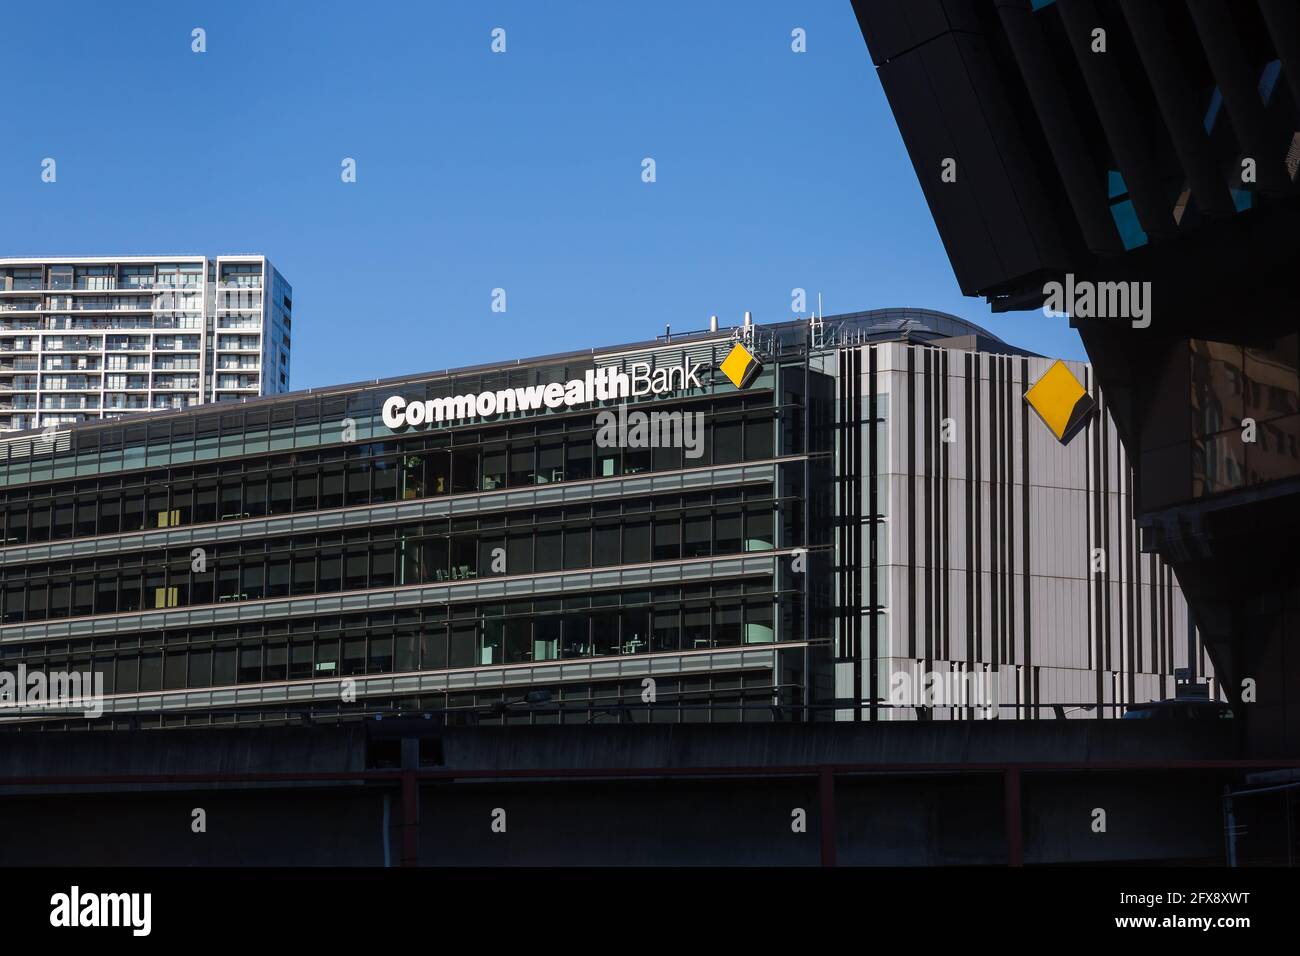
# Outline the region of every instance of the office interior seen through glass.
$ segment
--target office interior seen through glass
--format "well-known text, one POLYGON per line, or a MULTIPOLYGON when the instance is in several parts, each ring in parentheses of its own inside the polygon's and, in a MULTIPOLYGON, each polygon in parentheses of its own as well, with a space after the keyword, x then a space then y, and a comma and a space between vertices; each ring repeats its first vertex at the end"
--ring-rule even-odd
MULTIPOLYGON (((1031 717, 1066 700, 1091 717, 1171 688, 1175 666, 1212 680, 1168 569, 1126 553, 1097 590, 1083 562, 1093 525, 1128 542, 1123 458, 1113 449, 1100 475, 1086 464, 1114 439, 1103 420, 1066 449, 1012 405, 1011 393, 1049 365, 952 316, 911 308, 705 332, 636 344, 150 416, 144 420, 83 423, 52 436, 27 432, 0 442, 1 667, 94 672, 104 680, 104 723, 153 726, 343 718, 396 710, 448 721, 847 720, 972 716, 971 706, 892 706, 890 675, 939 670, 992 676, 1003 718, 1031 717), (382 408, 397 394, 408 404, 586 380, 593 369, 683 369, 665 391, 445 420, 416 429, 385 426, 382 408), (672 446, 615 447, 600 439, 599 416, 623 405, 701 416, 699 457, 672 446), (939 440, 939 422, 950 415, 984 438, 975 459, 939 440), (753 363, 735 379, 720 369, 740 341, 753 363), (1098 613, 1063 616, 1097 599, 1098 613)), ((5 726, 80 728, 90 723, 64 716, 4 715, 5 726)))

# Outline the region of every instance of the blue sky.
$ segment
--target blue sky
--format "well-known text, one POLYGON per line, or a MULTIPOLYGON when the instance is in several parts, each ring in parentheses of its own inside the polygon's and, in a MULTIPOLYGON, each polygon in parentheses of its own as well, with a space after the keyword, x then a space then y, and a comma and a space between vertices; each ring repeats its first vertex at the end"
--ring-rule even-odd
POLYGON ((206 2, 10 4, 4 22, 9 111, 0 158, 0 255, 55 255, 265 252, 294 286, 293 387, 302 388, 649 338, 664 331, 704 328, 712 312, 731 325, 749 308, 760 322, 791 317, 791 288, 822 293, 825 313, 898 305, 931 307, 973 319, 1012 342, 1045 354, 1085 357, 1068 320, 1030 311, 994 317, 982 301, 961 296, 847 0, 617 3, 583 2, 206 2), (342 158, 357 160, 357 183, 340 181, 342 158), (207 53, 191 52, 192 28, 207 30, 207 53), (57 183, 39 179, 44 157, 57 159, 57 183), (494 27, 506 29, 506 54, 488 49, 494 27), (793 28, 807 31, 807 53, 790 51, 793 28), (507 312, 491 312, 491 290, 505 288, 507 312), (644 157, 655 158, 657 182, 640 180, 644 157))

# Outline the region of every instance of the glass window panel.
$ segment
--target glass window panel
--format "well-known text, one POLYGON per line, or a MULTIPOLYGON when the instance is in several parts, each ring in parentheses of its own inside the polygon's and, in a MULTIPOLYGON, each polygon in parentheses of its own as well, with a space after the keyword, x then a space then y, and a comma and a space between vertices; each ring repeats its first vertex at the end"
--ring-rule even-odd
POLYGON ((564 569, 573 569, 590 567, 591 532, 589 528, 567 529, 564 534, 564 569))
POLYGON ((617 565, 620 560, 620 533, 618 524, 598 525, 593 529, 593 567, 603 567, 617 565))
POLYGON ((287 641, 282 640, 268 642, 266 649, 264 679, 281 681, 287 679, 288 651, 287 641))
POLYGON ((498 617, 485 617, 481 622, 478 660, 474 661, 476 665, 487 665, 501 663, 503 655, 504 627, 502 620, 498 617))
POLYGON ((472 624, 453 625, 451 636, 449 666, 453 668, 474 667, 478 663, 477 656, 477 628, 472 624))
POLYGON ((590 656, 594 653, 590 638, 590 617, 585 614, 565 614, 562 619, 562 656, 567 659, 590 656))
POLYGON ((500 447, 493 449, 485 449, 482 461, 482 489, 489 490, 505 486, 506 480, 506 465, 507 457, 505 449, 500 447))
POLYGON ((710 624, 711 614, 709 606, 705 605, 692 605, 685 608, 683 614, 683 649, 687 650, 698 649, 712 646, 710 624))
POLYGON ((343 641, 343 650, 342 673, 346 675, 355 675, 365 673, 366 657, 366 640, 364 636, 348 636, 343 641))
POLYGON ((620 653, 620 643, 619 616, 617 611, 609 610, 601 610, 592 614, 592 642, 594 646, 594 655, 599 656, 605 656, 620 653))
POLYGON ((773 607, 770 601, 749 601, 745 607, 745 643, 769 643, 775 640, 773 607))
POLYGON ((1244 450, 1241 431, 1234 429, 1196 439, 1192 442, 1192 464, 1193 496, 1198 497, 1241 488, 1244 484, 1244 450))
POLYGON ((773 533, 774 525, 773 513, 770 506, 752 506, 746 509, 745 516, 745 551, 769 550, 774 547, 773 533))
POLYGON ((536 537, 535 560, 535 567, 538 572, 560 570, 562 561, 561 546, 561 532, 557 530, 539 532, 536 537))
POLYGON ((506 622, 504 627, 505 663, 523 663, 530 662, 533 658, 532 629, 530 620, 525 619, 513 619, 506 622))
POLYGON ((1300 475, 1300 416, 1292 415, 1261 422, 1256 425, 1256 441, 1245 445, 1245 450, 1249 484, 1256 484, 1300 475))
POLYGON ((651 559, 651 537, 650 522, 645 520, 627 521, 623 527, 623 561, 628 564, 639 563, 648 563, 651 559))
POLYGON ((510 451, 510 472, 509 481, 512 488, 536 483, 536 475, 534 459, 535 453, 535 447, 530 443, 525 445, 513 444, 510 451))
POLYGON ((1243 416, 1244 398, 1243 354, 1240 346, 1204 340, 1191 340, 1189 344, 1191 367, 1191 398, 1193 430, 1196 435, 1212 434, 1239 425, 1243 416))
POLYGON ((393 671, 393 638, 389 636, 376 636, 371 637, 369 644, 369 664, 366 673, 387 673, 393 671))
POLYGON ((561 620, 559 615, 555 614, 541 615, 534 619, 533 636, 533 660, 537 662, 557 659, 559 655, 559 645, 561 630, 561 620))
POLYGON ((579 437, 571 436, 566 439, 565 446, 566 461, 565 472, 565 480, 582 480, 589 479, 592 475, 592 439, 589 435, 579 437))
POLYGON ((1300 383, 1297 372, 1297 344, 1300 336, 1290 335, 1280 339, 1270 348, 1264 348, 1247 346, 1244 350, 1245 368, 1245 415, 1260 421, 1300 413, 1300 383))
POLYGON ((652 651, 673 651, 680 649, 680 610, 675 607, 664 608, 656 605, 653 612, 652 651))
POLYGON ((681 552, 680 529, 680 521, 676 514, 654 519, 654 560, 675 560, 680 557, 681 552))
POLYGON ((310 638, 302 638, 293 640, 290 652, 289 679, 308 679, 314 676, 313 671, 314 644, 310 638))
POLYGON ((441 669, 448 667, 448 638, 445 626, 439 625, 429 625, 420 638, 420 668, 424 670, 441 669))
POLYGON ((770 414, 765 414, 760 417, 749 417, 745 423, 745 459, 750 460, 761 460, 773 457, 774 443, 774 431, 773 420, 770 414))
POLYGON ((252 646, 240 646, 239 651, 239 662, 238 683, 259 683, 261 676, 262 648, 257 645, 252 646))
POLYGON ((741 512, 738 508, 730 507, 717 512, 715 525, 716 547, 715 554, 731 554, 741 551, 742 537, 742 527, 741 512))
POLYGON ((742 421, 738 418, 719 418, 714 421, 712 434, 713 444, 713 464, 735 463, 742 460, 742 421))
POLYGON ((718 607, 716 614, 716 620, 713 637, 716 646, 734 646, 740 644, 742 640, 742 606, 737 603, 726 603, 718 607))
POLYGON ((687 558, 708 556, 712 549, 712 514, 706 513, 689 513, 685 516, 683 524, 683 557, 687 558))

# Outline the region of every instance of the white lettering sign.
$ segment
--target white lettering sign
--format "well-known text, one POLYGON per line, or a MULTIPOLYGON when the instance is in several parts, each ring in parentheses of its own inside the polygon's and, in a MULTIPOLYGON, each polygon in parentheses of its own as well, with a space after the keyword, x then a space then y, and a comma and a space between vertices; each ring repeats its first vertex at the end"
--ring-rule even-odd
POLYGON ((410 402, 401 395, 389 396, 382 404, 382 421, 393 432, 475 417, 485 418, 500 414, 569 408, 594 402, 625 399, 701 387, 699 363, 683 362, 681 366, 653 368, 648 362, 631 365, 626 372, 612 366, 588 370, 581 379, 506 389, 490 392, 463 394, 410 402))

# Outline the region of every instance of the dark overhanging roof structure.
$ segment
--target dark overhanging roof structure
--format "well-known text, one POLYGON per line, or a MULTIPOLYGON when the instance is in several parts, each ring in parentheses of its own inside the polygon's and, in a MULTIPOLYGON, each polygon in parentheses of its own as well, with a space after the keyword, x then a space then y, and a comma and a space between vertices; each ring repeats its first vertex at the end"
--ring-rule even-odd
POLYGON ((1219 675, 1237 707, 1242 747, 1255 753, 1300 753, 1300 543, 1300 380, 1300 5, 1293 0, 852 0, 857 19, 962 292, 984 297, 995 311, 1041 308, 1052 282, 1139 283, 1149 291, 1150 323, 1136 328, 1126 318, 1073 316, 1135 473, 1138 552, 1158 551, 1176 571, 1219 675), (1245 438, 1246 419, 1258 415, 1265 439, 1245 438), (1252 380, 1251 364, 1274 368, 1252 380))

